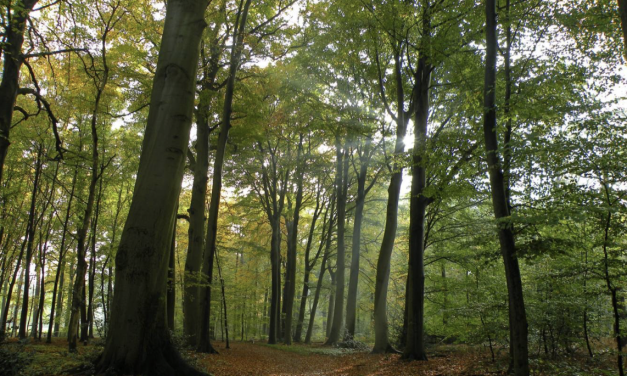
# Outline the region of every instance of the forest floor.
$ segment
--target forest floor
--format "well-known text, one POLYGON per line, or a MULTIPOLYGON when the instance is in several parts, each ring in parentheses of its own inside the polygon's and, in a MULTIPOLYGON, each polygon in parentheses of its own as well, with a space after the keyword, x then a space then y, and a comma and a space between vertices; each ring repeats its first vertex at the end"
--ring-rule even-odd
MULTIPOLYGON (((372 355, 366 350, 354 350, 323 347, 320 343, 309 346, 297 344, 292 346, 278 345, 268 345, 262 342, 233 342, 228 350, 221 341, 214 344, 220 355, 199 354, 191 351, 184 351, 184 356, 197 367, 215 376, 264 375, 298 375, 321 376, 325 375, 366 376, 416 375, 425 376, 489 376, 504 375, 507 367, 505 352, 492 363, 490 353, 483 348, 458 345, 445 345, 431 348, 428 352, 429 362, 403 362, 398 355, 372 355)), ((102 349, 97 339, 94 345, 80 346, 78 354, 68 354, 66 341, 59 339, 50 344, 34 342, 24 345, 11 341, 0 346, 0 376, 21 375, 27 376, 64 375, 71 369, 90 363, 102 349)), ((533 376, 597 376, 617 374, 611 358, 606 355, 597 357, 594 361, 582 355, 555 359, 535 358, 531 360, 533 376)))

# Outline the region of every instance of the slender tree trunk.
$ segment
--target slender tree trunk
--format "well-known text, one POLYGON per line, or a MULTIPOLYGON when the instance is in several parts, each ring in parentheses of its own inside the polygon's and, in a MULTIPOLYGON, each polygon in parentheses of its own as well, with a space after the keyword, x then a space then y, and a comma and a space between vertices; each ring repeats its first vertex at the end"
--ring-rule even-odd
POLYGON ((113 368, 119 374, 180 375, 195 375, 202 374, 186 364, 172 344, 167 326, 165 297, 167 286, 168 253, 170 249, 173 223, 176 219, 176 209, 182 183, 185 155, 189 140, 200 42, 206 23, 203 16, 209 2, 183 0, 167 2, 165 22, 156 73, 152 88, 151 103, 133 198, 116 257, 115 289, 111 309, 111 322, 104 351, 97 363, 97 369, 100 373, 113 368))
POLYGON ((342 335, 344 316, 345 282, 345 224, 348 181, 348 169, 349 165, 348 150, 348 138, 342 149, 338 138, 336 138, 336 145, 337 151, 336 155, 337 161, 337 235, 337 250, 336 273, 336 287, 333 318, 333 322, 329 336, 326 345, 333 345, 339 342, 342 335))
POLYGON ((409 260, 409 268, 406 298, 407 314, 407 336, 402 358, 413 360, 427 360, 424 339, 424 295, 425 287, 424 266, 425 222, 427 207, 429 200, 423 195, 426 187, 426 168, 424 164, 424 158, 427 151, 427 144, 429 105, 430 85, 432 68, 429 61, 428 51, 430 47, 431 19, 429 12, 431 7, 428 3, 424 5, 422 20, 422 34, 420 56, 414 79, 415 91, 414 89, 415 118, 414 145, 412 159, 412 179, 410 205, 409 260))
MULTIPOLYGON (((203 275, 207 276, 209 284, 211 283, 213 261, 216 247, 217 229, 222 183, 222 173, 228 133, 231 126, 231 118, 236 76, 240 63, 243 46, 244 31, 250 5, 252 0, 247 0, 238 13, 233 38, 235 42, 230 59, 229 74, 226 87, 223 112, 214 165, 212 190, 207 225, 207 231, 203 265, 203 275)), ((202 317, 197 349, 201 352, 210 353, 215 351, 211 345, 209 335, 211 300, 211 286, 206 286, 201 293, 202 317)))
POLYGON ((329 275, 330 275, 331 283, 329 291, 329 298, 327 311, 326 334, 327 342, 330 336, 334 319, 335 312, 336 292, 337 288, 337 284, 336 273, 332 271, 330 267, 328 267, 329 275))
MULTIPOLYGON (((12 292, 20 269, 21 262, 26 245, 27 239, 26 237, 22 243, 14 271, 9 287, 0 324, 0 341, 4 341, 6 338, 6 327, 8 319, 8 314, 10 310, 10 305, 12 296, 12 292)), ((21 291, 22 280, 23 276, 20 276, 20 280, 18 284, 18 290, 17 294, 19 303, 19 298, 21 291)), ((15 312, 13 315, 13 327, 17 323, 15 322, 17 314, 18 303, 17 302, 15 308, 15 312)))
POLYGON ((288 266, 286 276, 286 299, 284 303, 286 310, 285 325, 284 342, 287 346, 292 344, 292 331, 293 309, 295 297, 296 279, 297 246, 298 244, 298 229, 303 198, 303 179, 304 171, 303 148, 303 137, 301 133, 299 137, 299 142, 297 156, 296 181, 297 189, 294 209, 291 224, 288 228, 288 266))
POLYGON ((262 335, 268 335, 268 325, 267 320, 269 319, 268 310, 268 290, 266 289, 264 294, 263 313, 262 335))
MULTIPOLYGON (((313 242, 313 238, 317 220, 318 220, 321 210, 321 190, 319 186, 316 198, 316 206, 313 215, 306 246, 305 257, 305 268, 303 280, 303 288, 301 296, 301 301, 299 309, 299 314, 294 336, 294 342, 301 343, 302 331, 304 322, 307 298, 309 294, 309 280, 311 272, 320 253, 323 247, 323 242, 321 241, 320 247, 318 253, 312 263, 310 260, 310 253, 313 242)), ((325 214, 325 223, 328 212, 328 209, 325 214)))
POLYGON ((318 278, 314 300, 310 311, 310 315, 308 327, 305 340, 305 344, 311 344, 311 340, 313 332, 313 328, 318 304, 322 288, 326 266, 330 253, 332 239, 331 235, 334 225, 333 213, 335 210, 335 195, 331 199, 331 217, 329 221, 326 239, 320 241, 325 241, 325 249, 318 278))
MULTIPOLYGON (((72 294, 72 300, 70 321, 68 329, 69 349, 70 352, 76 352, 78 338, 79 320, 79 314, 83 316, 81 311, 85 305, 85 275, 87 271, 87 264, 85 259, 87 247, 87 233, 90 226, 96 197, 96 190, 99 177, 99 159, 97 125, 97 120, 98 104, 107 81, 97 93, 95 109, 92 115, 91 127, 92 141, 92 166, 88 197, 82 219, 82 223, 76 235, 77 243, 77 261, 76 274, 72 294)), ((86 333, 81 333, 81 340, 86 341, 86 333)), ((83 332, 87 323, 81 319, 83 332)))
POLYGON ((51 343, 52 330, 54 324, 54 336, 58 338, 60 329, 60 319, 62 315, 64 290, 65 262, 66 262, 65 258, 67 251, 66 244, 66 239, 70 218, 73 199, 77 181, 78 167, 74 172, 72 183, 63 225, 61 244, 59 250, 59 257, 53 290, 53 297, 52 299, 48 333, 46 342, 51 343))
MULTIPOLYGON (((389 341, 387 314, 387 296, 389 281, 391 254, 393 250, 397 227, 398 205, 402 180, 403 167, 395 161, 392 168, 392 174, 388 191, 388 200, 386 212, 386 222, 377 264, 376 272, 374 306, 375 336, 375 342, 372 353, 395 352, 389 341)), ((397 131, 394 155, 399 158, 404 151, 403 139, 405 138, 409 116, 404 109, 404 95, 402 87, 402 67, 400 51, 398 47, 395 52, 395 78, 397 82, 397 113, 396 117, 397 131)))
MULTIPOLYGON (((20 322, 18 327, 17 315, 18 317, 18 312, 21 300, 21 294, 24 284, 25 271, 26 270, 22 269, 22 273, 20 274, 20 278, 18 282, 18 290, 17 295, 18 299, 14 307, 12 320, 13 318, 12 334, 11 334, 14 338, 16 335, 16 331, 19 330, 19 326, 27 324, 20 322)), ((9 304, 10 300, 6 303, 9 304)))
POLYGON ((33 339, 37 339, 38 322, 39 312, 39 298, 41 289, 41 285, 40 283, 41 279, 42 267, 38 265, 36 269, 35 284, 35 290, 33 295, 31 313, 32 318, 30 322, 31 329, 30 331, 30 335, 33 339))
POLYGON ((183 303, 184 319, 184 333, 190 346, 195 346, 198 342, 198 335, 201 320, 200 287, 202 282, 201 273, 204 248, 206 199, 209 163, 209 132, 208 115, 210 98, 207 89, 203 88, 200 95, 200 101, 196 115, 197 123, 196 158, 194 166, 194 176, 191 201, 188 211, 190 219, 188 234, 188 249, 185 266, 183 303))
POLYGON ((521 276, 516 251, 515 241, 512 223, 503 222, 509 220, 510 216, 507 202, 506 189, 502 166, 498 152, 498 145, 495 96, 496 80, 497 34, 496 0, 486 0, 486 63, 484 97, 484 134, 489 175, 495 217, 498 222, 498 228, 500 247, 504 262, 508 291, 511 343, 513 351, 513 370, 517 376, 529 376, 528 349, 528 330, 524 302, 521 276))
POLYGON ((22 302, 22 308, 20 321, 19 336, 20 340, 26 339, 27 335, 26 331, 27 327, 26 323, 28 314, 29 300, 30 266, 32 258, 35 233, 35 212, 37 196, 37 193, 39 189, 39 183, 42 167, 43 148, 40 144, 38 150, 32 194, 31 195, 31 202, 29 214, 27 235, 26 256, 24 264, 25 275, 24 282, 24 294, 22 302))
POLYGON ((273 218, 271 225, 272 229, 271 248, 271 266, 272 280, 271 285, 270 318, 268 344, 277 344, 277 338, 280 322, 280 297, 281 293, 280 272, 280 245, 281 241, 280 224, 280 219, 273 218))
POLYGON ((222 303, 224 311, 224 325, 226 337, 226 349, 230 349, 229 337, 228 326, 228 320, 226 300, 225 291, 225 287, 224 280, 222 276, 218 255, 216 253, 216 258, 221 286, 222 298, 222 303))
POLYGON ((2 78, 0 85, 0 184, 2 181, 2 174, 9 145, 10 145, 10 132, 12 124, 13 112, 19 86, 20 69, 23 63, 22 49, 27 20, 30 13, 38 1, 36 0, 23 0, 6 6, 14 9, 7 21, 9 23, 4 27, 5 35, 2 49, 4 54, 2 78))
POLYGON ((352 246, 350 276, 347 299, 346 314, 347 339, 351 339, 355 337, 355 332, 357 305, 358 285, 360 266, 361 231, 363 219, 363 212, 365 204, 366 192, 366 184, 367 171, 369 166, 371 145, 372 141, 371 137, 366 137, 364 150, 360 158, 360 170, 357 179, 357 192, 352 239, 352 246))
MULTIPOLYGON (((89 283, 88 306, 87 311, 88 329, 87 338, 94 338, 93 327, 94 329, 94 300, 95 282, 96 264, 97 252, 96 248, 97 238, 97 230, 100 213, 100 208, 103 192, 103 180, 102 177, 99 181, 98 195, 96 200, 94 217, 92 229, 92 236, 89 272, 89 283)), ((100 171, 104 171, 104 166, 101 166, 100 171)), ((88 340, 85 337, 83 341, 88 340)))

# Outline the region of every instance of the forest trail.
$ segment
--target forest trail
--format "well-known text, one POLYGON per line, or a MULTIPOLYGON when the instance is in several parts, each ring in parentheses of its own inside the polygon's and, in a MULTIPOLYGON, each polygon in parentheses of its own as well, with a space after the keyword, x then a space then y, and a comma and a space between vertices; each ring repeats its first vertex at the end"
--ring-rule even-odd
MULTIPOLYGON (((320 344, 308 345, 296 344, 291 346, 279 345, 268 345, 263 342, 234 342, 227 351, 223 342, 212 343, 221 354, 217 355, 200 354, 193 351, 182 351, 185 358, 196 367, 214 376, 286 376, 290 375, 317 376, 484 376, 504 376, 507 365, 506 352, 500 351, 495 363, 491 362, 489 352, 481 347, 471 347, 463 345, 444 345, 432 348, 427 353, 429 362, 408 362, 400 360, 400 355, 371 355, 368 350, 350 350, 325 347, 320 344)), ((79 345, 77 354, 68 353, 66 339, 55 338, 52 344, 31 341, 24 346, 12 338, 0 346, 0 375, 57 376, 68 375, 69 370, 88 367, 102 351, 103 342, 99 339, 87 346, 79 345)), ((585 376, 616 375, 611 355, 597 357, 595 361, 588 360, 583 353, 566 361, 543 359, 533 359, 533 376, 585 376)))
POLYGON ((473 352, 461 353, 432 353, 429 362, 402 362, 399 355, 373 355, 366 351, 356 351, 317 346, 295 345, 289 346, 245 343, 231 343, 231 349, 225 349, 224 343, 214 343, 220 355, 210 355, 199 358, 197 366, 216 376, 263 375, 305 375, 310 376, 317 375, 375 376, 400 375, 442 376, 499 375, 501 374, 485 367, 485 355, 473 352))

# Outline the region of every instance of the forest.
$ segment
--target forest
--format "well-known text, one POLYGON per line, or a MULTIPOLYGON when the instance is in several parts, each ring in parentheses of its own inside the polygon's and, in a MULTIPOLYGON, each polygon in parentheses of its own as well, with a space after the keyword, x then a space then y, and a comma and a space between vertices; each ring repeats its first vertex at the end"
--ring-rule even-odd
POLYGON ((627 0, 133 0, 2 0, 0 4, 0 375, 614 375, 625 376, 627 335, 627 0))

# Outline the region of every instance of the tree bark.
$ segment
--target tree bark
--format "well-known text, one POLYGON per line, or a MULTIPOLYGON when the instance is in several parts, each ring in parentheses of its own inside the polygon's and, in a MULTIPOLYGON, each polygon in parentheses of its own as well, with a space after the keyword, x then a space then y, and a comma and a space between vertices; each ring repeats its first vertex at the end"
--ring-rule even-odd
POLYGON ((16 2, 8 22, 4 29, 4 42, 2 47, 2 51, 4 55, 3 65, 2 80, 0 83, 0 183, 2 182, 3 170, 8 149, 10 142, 10 132, 12 124, 13 112, 19 86, 20 69, 23 63, 22 49, 24 41, 24 36, 27 20, 38 0, 24 0, 16 2))
POLYGON ((208 4, 207 0, 181 0, 167 2, 165 22, 156 73, 153 83, 150 108, 133 198, 116 257, 115 289, 111 309, 111 322, 104 351, 97 363, 98 372, 113 370, 119 374, 186 375, 202 374, 186 364, 172 344, 167 326, 165 297, 167 285, 168 253, 170 249, 173 223, 176 219, 176 211, 183 175, 185 156, 189 140, 200 42, 206 24, 204 14, 208 4))
POLYGON ((507 202, 506 190, 502 167, 498 151, 498 146, 495 92, 496 86, 497 32, 496 0, 486 0, 486 62, 484 96, 484 135, 486 147, 486 153, 494 213, 497 221, 500 247, 504 262, 508 291, 509 317, 513 358, 513 371, 518 376, 529 376, 528 347, 528 329, 524 303, 522 283, 516 250, 514 233, 507 202))

